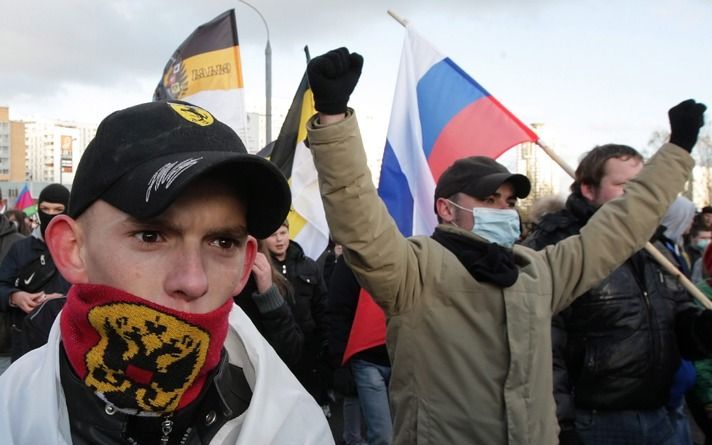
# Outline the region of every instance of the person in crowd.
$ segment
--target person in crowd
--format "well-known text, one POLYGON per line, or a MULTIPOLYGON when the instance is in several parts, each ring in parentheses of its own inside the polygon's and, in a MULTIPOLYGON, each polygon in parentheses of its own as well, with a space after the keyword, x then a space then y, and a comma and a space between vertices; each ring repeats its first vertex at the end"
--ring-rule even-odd
POLYGON ((6 210, 5 214, 9 220, 14 224, 18 232, 24 236, 29 236, 32 230, 28 224, 27 219, 27 215, 23 211, 15 209, 6 210))
POLYGON ((688 199, 682 196, 678 196, 673 202, 667 212, 662 219, 661 224, 664 229, 662 234, 659 235, 656 241, 657 248, 666 254, 672 263, 689 279, 691 275, 692 263, 684 248, 684 236, 688 235, 692 227, 695 214, 695 205, 688 199))
MULTIPOLYGON (((697 360, 693 362, 697 376, 694 387, 687 397, 687 402, 696 423, 700 428, 705 437, 704 445, 712 445, 712 358, 697 360)), ((712 279, 708 278, 712 276, 712 249, 706 249, 702 259, 705 275, 708 277, 697 283, 697 287, 701 290, 706 297, 712 300, 712 279)))
MULTIPOLYGON (((683 246, 683 238, 689 231, 695 217, 695 204, 683 196, 679 196, 673 202, 661 222, 662 232, 655 241, 654 246, 689 280, 691 268, 683 246)), ((689 420, 685 411, 684 401, 686 395, 694 386, 696 378, 696 372, 692 362, 682 358, 672 380, 669 399, 666 404, 675 433, 675 443, 682 445, 692 445, 692 437, 689 420)), ((687 298, 686 291, 680 284, 671 282, 668 287, 672 293, 678 294, 683 301, 687 298)))
POLYGON ((246 285, 240 294, 235 297, 236 304, 241 307, 258 329, 284 362, 291 368, 296 366, 301 358, 304 340, 304 336, 287 301, 294 301, 294 292, 286 278, 274 268, 269 252, 263 240, 259 240, 257 252, 250 277, 246 285))
MULTIPOLYGON (((343 245, 345 258, 358 280, 384 310, 387 318, 387 343, 391 361, 390 397, 394 422, 394 444, 486 443, 491 444, 556 443, 558 430, 554 408, 550 334, 552 315, 562 310, 627 259, 650 238, 670 203, 682 188, 694 163, 689 153, 703 124, 704 105, 688 100, 670 109, 671 143, 664 145, 637 178, 630 182, 622 199, 612 200, 595 213, 581 233, 539 252, 513 244, 520 236, 516 202, 531 190, 526 176, 514 174, 492 159, 476 156, 459 159, 437 179, 433 206, 440 222, 432 236, 403 237, 376 193, 368 168, 354 112, 346 105, 360 75, 363 59, 342 47, 311 60, 307 70, 318 113, 306 125, 330 232, 336 242, 343 245)), ((712 320, 708 323, 689 323, 700 338, 712 337, 712 320)))
MULTIPOLYGON (((0 375, 8 368, 11 362, 12 350, 12 328, 14 320, 14 311, 9 308, 3 308, 0 299, 0 375)), ((14 243, 24 238, 6 214, 0 214, 0 264, 5 257, 14 243)))
MULTIPOLYGON (((12 315, 13 324, 12 345, 12 361, 16 360, 38 344, 34 343, 30 346, 24 328, 26 316, 46 302, 51 301, 55 317, 61 308, 70 285, 64 277, 58 272, 46 243, 46 230, 50 222, 57 216, 66 212, 70 196, 69 190, 61 184, 54 183, 47 186, 40 192, 38 199, 38 215, 40 219, 40 225, 32 231, 31 235, 13 244, 7 255, 0 265, 0 310, 8 310, 12 315)), ((48 319, 51 326, 53 317, 48 319)), ((39 346, 44 342, 40 340, 39 346)))
POLYGON ((324 282, 327 286, 327 288, 336 263, 342 252, 342 246, 335 243, 333 241, 330 237, 326 248, 317 259, 316 262, 322 275, 324 282))
POLYGON ((344 259, 340 257, 337 261, 329 285, 327 311, 327 318, 329 330, 329 353, 335 368, 334 388, 346 394, 352 386, 361 408, 362 418, 366 424, 368 445, 389 445, 392 441, 392 423, 389 402, 388 391, 391 369, 385 342, 385 325, 381 309, 375 306, 380 313, 380 318, 372 317, 361 298, 371 299, 366 295, 360 296, 361 288, 344 259))
POLYGON ((319 408, 233 300, 249 279, 257 250, 256 238, 264 238, 277 229, 290 208, 290 191, 284 176, 269 162, 247 152, 236 133, 205 110, 184 102, 149 102, 112 113, 100 123, 95 137, 83 154, 77 170, 67 214, 58 215, 45 227, 46 239, 58 270, 72 285, 60 316, 53 326, 48 343, 17 360, 0 379, 0 444, 100 443, 105 444, 333 444, 333 438, 319 408))
MULTIPOLYGON (((675 425, 666 405, 676 409, 682 401, 688 368, 680 365, 680 351, 690 358, 703 356, 712 350, 694 348, 700 334, 688 331, 693 323, 702 320, 697 326, 701 327, 710 315, 695 307, 686 291, 645 251, 637 251, 622 264, 555 318, 552 324, 555 396, 561 444, 676 444, 675 425), (673 395, 673 380, 678 369, 682 369, 673 395)), ((608 144, 593 148, 579 163, 565 209, 544 218, 538 230, 525 241, 525 245, 540 250, 582 233, 596 217, 630 193, 637 174, 643 175, 643 158, 636 150, 626 145, 608 144)), ((663 218, 672 226, 666 233, 677 240, 689 225, 695 210, 677 199, 663 218), (677 207, 687 209, 683 218, 678 217, 677 207)), ((711 344, 701 336, 701 345, 711 344)))
POLYGON ((276 268, 289 282, 294 290, 294 297, 290 304, 295 317, 304 335, 304 343, 301 357, 296 367, 291 368, 297 378, 328 415, 330 399, 328 395, 328 368, 325 319, 326 287, 316 262, 312 259, 307 257, 299 244, 289 238, 289 222, 285 219, 277 230, 264 240, 276 268))
POLYGON ((692 267, 690 278, 693 283, 697 283, 702 281, 704 268, 702 258, 705 250, 712 239, 712 230, 698 224, 693 224, 693 225, 689 232, 689 242, 685 247, 685 251, 692 267))
POLYGON ((704 227, 709 230, 712 230, 712 206, 706 206, 702 208, 701 213, 700 225, 704 227))
POLYGON ((540 198, 533 203, 527 215, 527 221, 524 225, 527 229, 526 234, 522 234, 521 238, 523 239, 536 229, 541 222, 545 215, 560 211, 564 206, 564 201, 559 195, 551 195, 540 198))

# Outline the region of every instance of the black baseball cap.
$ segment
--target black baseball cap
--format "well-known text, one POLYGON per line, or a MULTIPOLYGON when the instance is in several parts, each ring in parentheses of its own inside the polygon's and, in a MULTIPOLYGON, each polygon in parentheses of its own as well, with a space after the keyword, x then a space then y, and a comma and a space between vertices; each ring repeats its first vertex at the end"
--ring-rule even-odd
POLYGON ((239 137, 231 128, 219 121, 206 110, 186 102, 172 101, 144 103, 112 113, 100 123, 95 137, 87 147, 79 163, 73 184, 68 211, 69 216, 77 218, 94 202, 100 199, 128 214, 141 219, 158 216, 167 209, 191 182, 219 168, 229 169, 237 191, 247 206, 247 231, 257 238, 266 238, 277 230, 286 217, 291 205, 291 194, 287 181, 280 171, 268 160, 248 153, 239 137))
POLYGON ((506 182, 511 183, 514 189, 515 196, 519 198, 525 198, 529 193, 531 189, 530 181, 526 176, 509 172, 507 168, 490 158, 483 156, 473 156, 460 159, 456 161, 441 174, 435 189, 435 201, 439 198, 448 198, 457 193, 464 193, 479 199, 484 199, 494 194, 501 185, 506 182))

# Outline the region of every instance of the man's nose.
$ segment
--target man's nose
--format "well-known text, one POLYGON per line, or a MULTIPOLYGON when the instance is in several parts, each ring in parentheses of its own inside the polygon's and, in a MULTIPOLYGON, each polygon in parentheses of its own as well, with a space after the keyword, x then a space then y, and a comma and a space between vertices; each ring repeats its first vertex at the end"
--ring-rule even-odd
POLYGON ((165 287, 167 292, 171 297, 188 301, 201 297, 207 293, 209 285, 208 281, 208 277, 203 258, 199 247, 195 248, 185 248, 178 251, 174 252, 175 258, 172 262, 172 267, 166 279, 165 287))

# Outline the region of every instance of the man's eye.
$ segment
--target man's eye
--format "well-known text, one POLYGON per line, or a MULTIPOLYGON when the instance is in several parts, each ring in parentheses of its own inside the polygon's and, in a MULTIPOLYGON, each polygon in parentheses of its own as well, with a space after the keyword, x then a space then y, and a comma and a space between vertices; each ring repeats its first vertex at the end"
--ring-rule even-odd
POLYGON ((234 248, 238 246, 238 242, 236 240, 228 238, 217 238, 211 242, 211 244, 222 249, 230 249, 234 248))
POLYGON ((140 241, 146 243, 155 243, 161 240, 161 238, 158 232, 148 231, 144 231, 140 232, 134 233, 134 237, 140 241))

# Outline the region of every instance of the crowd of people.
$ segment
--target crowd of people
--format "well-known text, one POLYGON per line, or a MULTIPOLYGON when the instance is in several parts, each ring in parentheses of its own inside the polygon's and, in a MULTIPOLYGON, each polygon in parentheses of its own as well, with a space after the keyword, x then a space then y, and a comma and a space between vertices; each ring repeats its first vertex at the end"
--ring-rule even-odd
POLYGON ((516 204, 532 190, 529 179, 488 158, 476 156, 456 160, 439 178, 433 195, 438 224, 432 236, 403 237, 379 199, 370 176, 354 110, 346 106, 361 74, 363 58, 342 48, 312 59, 307 69, 317 113, 306 125, 332 241, 322 257, 311 259, 289 235, 290 190, 286 179, 269 161, 247 153, 239 137, 207 110, 181 101, 143 103, 106 116, 81 159, 71 192, 57 183, 44 188, 38 198, 39 225, 28 235, 6 214, 0 216, 0 310, 7 370, 0 368, 0 443, 115 444, 530 444, 692 444, 692 421, 712 444, 712 312, 694 301, 677 279, 641 248, 650 241, 712 300, 712 206, 697 212, 693 203, 679 195, 694 163, 691 156, 706 107, 690 99, 669 109, 670 139, 646 164, 635 148, 611 143, 593 148, 580 162, 567 200, 546 200, 525 237, 516 204), (340 428, 334 429, 333 410, 340 412, 340 428))

